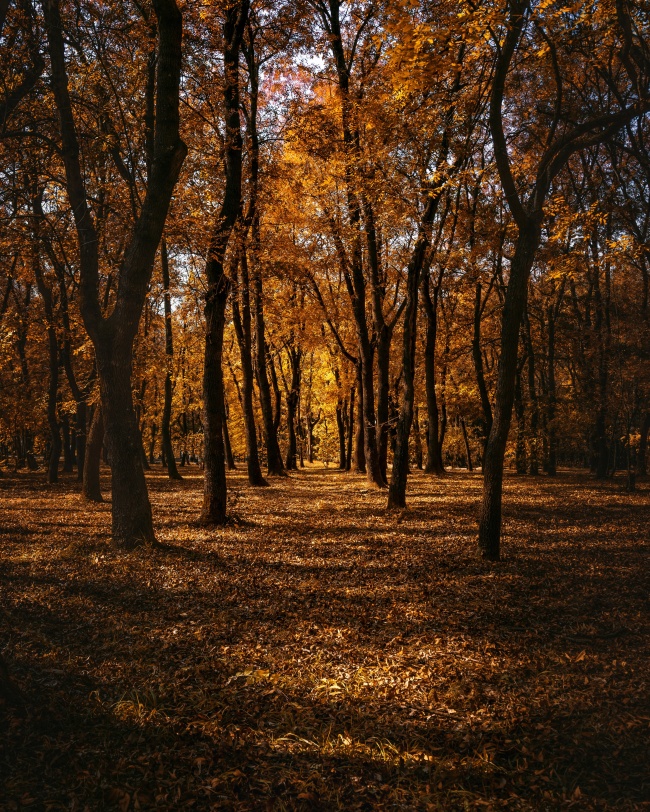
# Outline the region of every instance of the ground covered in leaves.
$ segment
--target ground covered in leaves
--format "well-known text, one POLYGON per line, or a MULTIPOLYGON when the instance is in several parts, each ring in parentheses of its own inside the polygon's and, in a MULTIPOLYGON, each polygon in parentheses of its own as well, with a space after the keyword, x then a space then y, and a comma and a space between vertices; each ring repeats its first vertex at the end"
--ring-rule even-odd
POLYGON ((413 472, 407 512, 386 514, 385 495, 369 489, 363 477, 315 467, 261 489, 249 488, 240 472, 233 477, 235 523, 213 531, 196 525, 202 480, 197 469, 180 484, 170 484, 158 471, 149 478, 161 549, 124 554, 109 546, 109 505, 86 506, 73 479, 48 488, 37 473, 0 478, 0 641, 14 679, 26 698, 25 708, 0 707, 0 809, 5 810, 277 810, 650 809, 650 567, 650 490, 646 482, 632 495, 617 482, 597 485, 584 474, 562 472, 557 479, 511 477, 506 483, 504 562, 488 566, 474 555, 480 476, 462 472, 435 479, 413 472))

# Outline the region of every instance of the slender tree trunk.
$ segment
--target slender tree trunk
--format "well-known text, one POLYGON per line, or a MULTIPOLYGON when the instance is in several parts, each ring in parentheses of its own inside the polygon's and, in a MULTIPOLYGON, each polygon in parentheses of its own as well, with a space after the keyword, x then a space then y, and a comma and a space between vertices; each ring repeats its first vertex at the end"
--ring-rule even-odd
POLYGON ((515 380, 517 368, 519 331, 526 300, 528 280, 540 239, 540 229, 532 224, 527 228, 521 228, 517 240, 515 253, 511 263, 510 277, 503 310, 501 336, 493 421, 485 451, 483 468, 484 476, 483 496, 479 526, 479 545, 483 556, 489 560, 499 560, 500 554, 501 518, 504 458, 513 405, 515 380))
POLYGON ((75 421, 76 441, 77 476, 78 482, 83 482, 83 475, 84 471, 87 430, 86 426, 87 422, 87 404, 85 398, 76 402, 76 417, 75 421))
POLYGON ((536 381, 535 360, 535 352, 532 337, 530 321, 527 310, 525 305, 523 316, 524 329, 523 331, 526 343, 528 370, 528 388, 530 403, 530 422, 528 468, 528 474, 535 476, 539 474, 539 438, 538 434, 539 424, 539 410, 536 381))
POLYGON ((647 458, 648 436, 650 429, 650 412, 646 412, 643 421, 640 432, 640 437, 639 446, 637 454, 637 461, 636 465, 637 473, 637 477, 645 477, 647 474, 647 458))
POLYGON ((355 422, 355 412, 354 408, 355 396, 355 386, 353 385, 350 390, 349 403, 349 410, 347 420, 347 438, 346 459, 345 470, 349 472, 352 468, 353 445, 355 422))
POLYGON ((227 489, 225 463, 225 449, 223 435, 225 418, 224 409, 224 390, 222 364, 225 315, 229 286, 226 277, 222 276, 220 285, 215 285, 206 301, 205 309, 206 325, 206 338, 204 364, 203 391, 204 458, 205 462, 203 506, 201 520, 208 524, 224 525, 227 519, 227 489))
POLYGON ((82 495, 90 501, 103 502, 101 490, 100 477, 101 454, 104 438, 104 428, 101 410, 101 406, 97 404, 94 410, 85 451, 85 457, 83 469, 82 495))
POLYGON ((366 464, 364 438, 364 416, 363 389, 361 369, 361 362, 357 362, 357 384, 356 389, 357 397, 356 420, 354 463, 354 472, 366 474, 366 464))
POLYGON ((240 353, 242 377, 242 407, 244 420, 247 454, 247 468, 249 485, 258 486, 264 486, 268 484, 262 475, 259 457, 253 398, 254 392, 254 378, 252 350, 251 317, 249 295, 249 281, 247 259, 245 246, 241 246, 240 250, 239 265, 241 273, 237 289, 239 302, 233 298, 232 302, 233 320, 237 337, 240 353))
POLYGON ((56 333, 53 326, 48 326, 49 368, 49 379, 47 409, 47 417, 50 430, 50 438, 51 446, 48 464, 48 483, 54 483, 58 482, 58 470, 62 449, 62 443, 59 424, 57 418, 58 384, 58 351, 56 333))
MULTIPOLYGON (((514 400, 514 406, 517 424, 516 431, 515 465, 517 474, 522 475, 527 473, 526 431, 525 414, 525 407, 522 389, 520 364, 518 363, 515 377, 514 400)), ((525 361, 520 363, 522 367, 525 361)))
POLYGON ((346 404, 342 398, 339 398, 337 402, 336 411, 336 418, 338 434, 339 456, 339 466, 340 470, 346 470, 346 433, 345 418, 346 404))
POLYGON ((467 431, 465 420, 462 416, 460 420, 466 456, 467 468, 469 472, 473 472, 473 468, 471 456, 471 451, 467 431))
POLYGON ((236 466, 232 449, 228 426, 227 413, 226 409, 224 407, 223 432, 223 437, 227 469, 230 470, 236 470, 236 466))
POLYGON ((165 326, 165 342, 166 372, 164 384, 164 399, 161 430, 163 453, 166 460, 168 475, 171 480, 178 480, 182 479, 177 467, 171 439, 172 383, 173 347, 172 318, 171 308, 170 279, 167 246, 164 236, 161 242, 161 257, 165 326))
POLYGON ((231 234, 241 207, 242 163, 243 142, 240 121, 239 64, 241 42, 249 11, 249 0, 240 0, 229 5, 223 28, 223 50, 225 81, 223 91, 223 101, 225 112, 225 140, 224 144, 225 188, 221 207, 210 243, 205 271, 209 286, 206 298, 206 334, 203 388, 204 410, 204 452, 205 466, 202 520, 207 523, 223 525, 226 521, 227 490, 223 433, 224 413, 224 397, 222 363, 226 304, 231 284, 224 272, 224 260, 231 234))
POLYGON ((408 268, 407 283, 407 302, 404 313, 402 361, 402 390, 391 478, 388 495, 388 508, 402 508, 406 506, 406 488, 409 469, 409 440, 414 408, 414 387, 418 297, 423 256, 428 241, 421 232, 418 242, 422 246, 416 246, 408 268))
POLYGON ((493 418, 492 409, 486 383, 481 348, 481 322, 482 300, 482 287, 480 282, 476 282, 476 286, 474 316, 472 346, 472 355, 481 402, 483 413, 484 435, 484 449, 491 429, 493 418))
POLYGON ((439 432, 440 420, 436 388, 436 355, 438 287, 436 287, 432 298, 429 292, 427 278, 423 283, 423 302, 426 315, 425 360, 425 379, 428 421, 426 473, 430 474, 441 475, 445 473, 439 432))
POLYGON ((284 466, 278 441, 276 424, 274 418, 270 384, 266 364, 268 354, 265 337, 265 326, 264 322, 262 280, 259 269, 256 269, 253 279, 253 306, 255 322, 255 368, 258 385, 263 422, 264 435, 267 452, 267 471, 269 475, 282 475, 284 471, 284 466))
POLYGON ((390 348, 392 337, 392 330, 382 323, 377 344, 377 411, 378 433, 378 459, 381 476, 384 482, 387 481, 387 463, 389 428, 390 348))
POLYGON ((548 385, 547 426, 548 457, 547 472, 549 476, 554 477, 557 473, 557 450, 556 411, 557 400, 555 372, 555 319, 552 307, 548 307, 548 348, 547 371, 548 385))
POLYGON ((415 405, 413 426, 415 447, 415 457, 416 467, 421 471, 423 467, 423 452, 419 419, 419 407, 415 405))
POLYGON ((70 428, 69 418, 67 413, 63 412, 61 422, 62 445, 64 461, 63 472, 66 473, 71 473, 74 469, 74 453, 70 428))

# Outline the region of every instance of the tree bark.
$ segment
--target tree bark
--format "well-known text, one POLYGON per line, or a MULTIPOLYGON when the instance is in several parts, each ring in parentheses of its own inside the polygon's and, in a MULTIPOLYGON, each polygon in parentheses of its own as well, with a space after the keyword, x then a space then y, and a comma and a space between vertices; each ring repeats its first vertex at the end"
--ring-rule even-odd
POLYGON ((540 240, 540 230, 534 223, 527 228, 520 229, 514 256, 511 262, 510 275, 503 311, 500 346, 501 350, 498 366, 493 421, 486 446, 483 466, 484 486, 479 528, 479 545, 484 557, 490 560, 498 560, 500 556, 502 486, 505 452, 514 398, 514 386, 517 367, 519 331, 527 293, 528 278, 540 240))
POLYGON ((131 382, 133 346, 153 270, 154 259, 161 237, 171 197, 187 150, 179 135, 179 93, 182 52, 182 16, 174 0, 153 0, 158 35, 155 86, 155 120, 146 195, 131 232, 122 261, 114 308, 109 317, 103 318, 99 296, 99 269, 98 236, 85 185, 73 109, 69 91, 59 0, 47 0, 43 3, 51 66, 51 84, 58 112, 67 190, 76 226, 80 266, 80 307, 85 326, 95 347, 106 438, 112 469, 112 537, 117 546, 131 548, 143 543, 155 543, 151 511, 141 458, 142 444, 133 404, 131 382))
POLYGON ((100 403, 95 406, 86 445, 83 472, 82 495, 90 501, 103 502, 100 479, 101 455, 104 438, 104 429, 100 403))
POLYGON ((166 461, 168 475, 171 480, 182 480, 176 464, 171 437, 172 383, 173 341, 169 268, 167 245, 164 236, 161 242, 161 257, 165 326, 165 344, 166 372, 164 384, 164 398, 161 431, 163 454, 166 461))
POLYGON ((225 451, 223 436, 224 410, 224 397, 222 363, 226 305, 230 283, 224 272, 224 259, 231 233, 241 207, 242 161, 243 142, 240 125, 239 58, 241 43, 249 9, 249 0, 239 0, 227 9, 223 32, 224 43, 223 50, 225 79, 223 93, 226 129, 224 151, 225 173, 225 188, 221 207, 211 239, 205 271, 208 284, 205 309, 206 325, 205 360, 203 385, 204 407, 204 448, 205 468, 202 519, 205 523, 222 524, 226 522, 226 493, 225 451))

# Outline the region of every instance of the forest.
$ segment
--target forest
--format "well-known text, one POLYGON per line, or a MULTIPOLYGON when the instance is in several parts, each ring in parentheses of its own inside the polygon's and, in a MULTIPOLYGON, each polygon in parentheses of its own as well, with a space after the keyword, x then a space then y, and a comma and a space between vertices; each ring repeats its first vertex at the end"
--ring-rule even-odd
POLYGON ((650 611, 648 441, 650 428, 650 0, 0 0, 0 810, 361 809, 647 809, 650 802, 650 611))

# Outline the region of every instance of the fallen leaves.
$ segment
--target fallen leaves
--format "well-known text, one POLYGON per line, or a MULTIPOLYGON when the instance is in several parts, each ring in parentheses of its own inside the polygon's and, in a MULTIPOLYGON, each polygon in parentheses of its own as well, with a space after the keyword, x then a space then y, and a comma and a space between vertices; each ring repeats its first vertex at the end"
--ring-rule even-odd
POLYGON ((475 515, 480 487, 480 477, 450 474, 443 483, 414 473, 409 508, 400 521, 383 510, 383 494, 360 491, 358 477, 313 468, 262 490, 248 489, 239 477, 241 524, 210 532, 193 524, 200 501, 200 477, 175 487, 156 474, 149 477, 162 550, 124 554, 108 546, 109 506, 87 507, 73 498, 76 484, 70 481, 50 491, 31 475, 3 481, 0 584, 4 599, 3 638, 13 677, 28 697, 27 712, 0 707, 4 747, 0 763, 10 809, 290 809, 642 809, 649 799, 648 614, 647 536, 638 532, 650 518, 646 490, 631 496, 566 473, 557 480, 509 478, 506 560, 493 568, 474 556, 475 515), (542 513, 556 519, 550 528, 539 525, 542 513), (603 542, 603 527, 617 531, 603 542))

